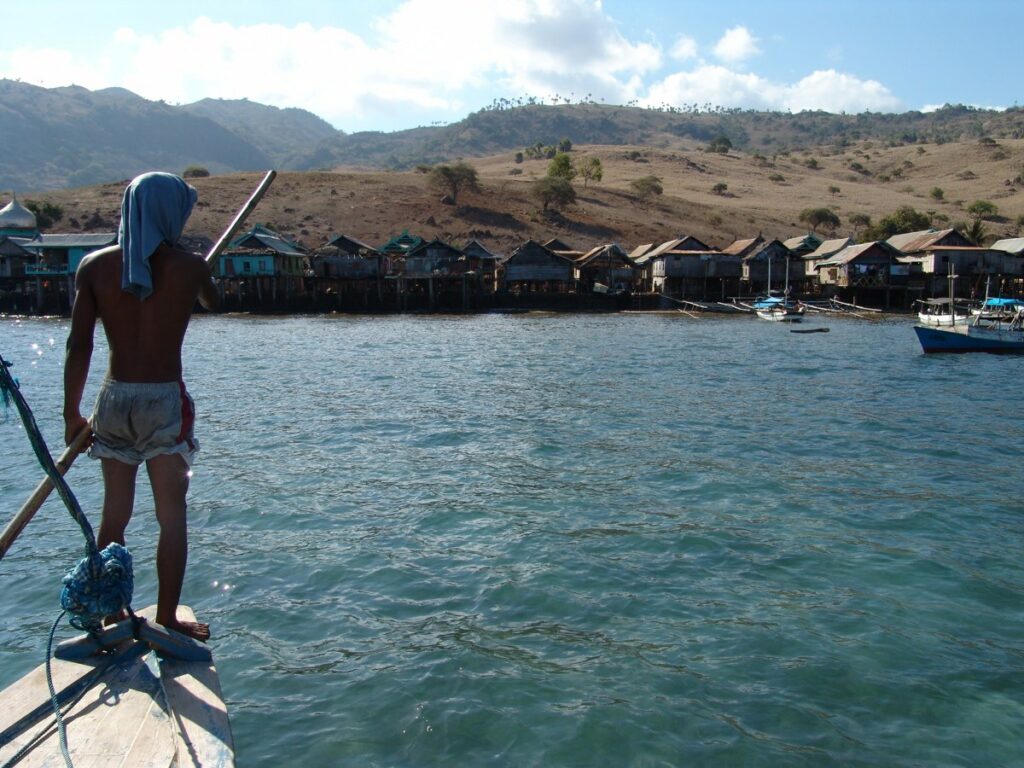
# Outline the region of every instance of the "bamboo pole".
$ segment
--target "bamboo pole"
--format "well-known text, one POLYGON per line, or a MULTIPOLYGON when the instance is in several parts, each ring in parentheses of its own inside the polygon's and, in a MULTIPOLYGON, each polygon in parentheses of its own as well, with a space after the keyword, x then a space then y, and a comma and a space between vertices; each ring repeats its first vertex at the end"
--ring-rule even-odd
POLYGON ((276 176, 276 170, 269 170, 253 193, 224 233, 206 256, 206 262, 212 266, 245 220, 258 203, 276 176))

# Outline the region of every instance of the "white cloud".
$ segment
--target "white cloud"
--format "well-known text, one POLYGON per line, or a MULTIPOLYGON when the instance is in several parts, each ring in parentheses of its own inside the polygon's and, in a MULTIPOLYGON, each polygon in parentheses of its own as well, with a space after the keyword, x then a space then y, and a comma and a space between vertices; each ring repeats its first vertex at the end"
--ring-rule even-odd
POLYGON ((722 61, 729 63, 739 63, 756 55, 761 52, 757 45, 758 41, 744 26, 737 26, 726 31, 722 37, 715 45, 713 49, 715 56, 722 61))
POLYGON ((902 107, 901 103, 884 85, 872 80, 864 80, 832 70, 816 71, 794 83, 777 83, 752 73, 739 73, 722 66, 705 65, 688 72, 677 72, 652 85, 644 102, 653 106, 664 105, 681 106, 695 104, 785 111, 822 110, 830 112, 895 111, 902 107))
MULTIPOLYGON (((506 0, 501 4, 474 0, 406 0, 361 36, 341 26, 234 24, 203 17, 152 35, 125 25, 90 47, 88 55, 28 46, 0 51, 0 75, 50 87, 74 83, 95 89, 120 85, 150 99, 186 104, 205 97, 244 98, 281 107, 303 107, 346 130, 405 127, 441 119, 459 119, 497 97, 550 96, 624 103, 636 98, 652 105, 695 103, 770 109, 897 110, 900 102, 880 83, 829 70, 814 72, 795 83, 781 83, 729 66, 712 66, 699 61, 697 42, 681 34, 666 52, 675 60, 693 61, 694 70, 678 72, 651 83, 667 57, 655 42, 627 39, 597 0, 506 0)), ((758 52, 757 41, 744 26, 728 30, 715 47, 717 57, 739 61, 758 52)))
POLYGON ((0 75, 53 87, 74 82, 92 88, 122 86, 148 98, 185 103, 206 97, 243 98, 270 104, 306 108, 343 128, 373 124, 382 115, 446 114, 457 119, 483 103, 465 103, 474 88, 485 102, 496 96, 587 96, 619 102, 635 97, 642 89, 642 76, 662 66, 662 54, 656 44, 626 40, 596 0, 508 0, 500 4, 461 0, 408 0, 374 24, 373 40, 338 26, 235 24, 203 18, 151 35, 124 26, 94 47, 103 57, 85 60, 65 52, 26 48, 0 55, 0 75))
POLYGON ((692 38, 685 35, 681 35, 672 47, 670 55, 674 60, 686 60, 696 58, 698 51, 698 47, 696 41, 692 38))

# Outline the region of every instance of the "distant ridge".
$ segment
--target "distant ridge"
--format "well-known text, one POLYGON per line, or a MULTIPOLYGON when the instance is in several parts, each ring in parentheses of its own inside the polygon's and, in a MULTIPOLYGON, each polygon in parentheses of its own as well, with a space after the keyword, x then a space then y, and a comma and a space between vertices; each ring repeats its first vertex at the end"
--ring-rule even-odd
POLYGON ((727 137, 734 148, 769 155, 789 150, 829 145, 842 147, 856 141, 877 140, 891 145, 1024 137, 1024 109, 999 111, 951 105, 930 113, 836 115, 822 112, 783 113, 736 110, 656 109, 586 103, 553 105, 501 102, 501 107, 476 111, 457 123, 392 132, 343 133, 307 110, 268 106, 246 100, 205 99, 182 107, 147 100, 121 87, 93 91, 77 86, 47 89, 17 81, 0 80, 0 135, 4 140, 0 159, 0 190, 41 191, 116 181, 150 168, 181 172, 190 165, 200 165, 217 174, 275 167, 282 170, 321 170, 339 167, 400 170, 433 163, 520 150, 539 141, 551 145, 566 137, 576 144, 626 145, 662 148, 682 138, 706 143, 719 136, 727 137))

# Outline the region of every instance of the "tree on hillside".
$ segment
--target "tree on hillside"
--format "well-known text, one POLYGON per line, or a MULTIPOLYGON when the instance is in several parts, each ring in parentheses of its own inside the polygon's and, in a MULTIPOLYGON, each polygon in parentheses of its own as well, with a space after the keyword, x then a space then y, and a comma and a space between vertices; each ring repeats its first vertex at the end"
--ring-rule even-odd
POLYGON ((550 208, 561 209, 576 202, 576 193, 571 183, 563 178, 549 175, 537 180, 533 186, 533 193, 541 201, 544 212, 550 208))
POLYGON ((588 181, 593 180, 599 183, 603 177, 603 167, 600 159, 596 157, 589 157, 577 163, 577 174, 584 179, 584 186, 587 186, 588 181))
POLYGON ((41 229, 46 229, 62 219, 64 215, 64 211, 61 206, 48 202, 37 203, 28 199, 25 203, 25 207, 33 213, 36 217, 37 226, 41 229))
POLYGON ((572 141, 568 138, 563 138, 558 145, 558 151, 567 153, 572 150, 572 141))
POLYGON ((547 175, 551 177, 564 179, 570 182, 576 175, 576 170, 573 165, 572 159, 567 153, 559 152, 554 157, 549 164, 547 171, 547 175))
POLYGON ((929 194, 934 200, 938 201, 942 201, 944 198, 944 190, 937 186, 936 186, 931 189, 929 194))
POLYGON ((983 219, 991 219, 998 215, 998 207, 990 201, 984 200, 977 200, 967 207, 966 211, 975 221, 979 221, 983 219))
POLYGON ((893 235, 918 231, 929 229, 931 225, 931 218, 925 213, 918 212, 910 206, 902 206, 894 212, 880 220, 877 225, 868 228, 864 235, 867 240, 886 240, 893 235))
POLYGON ((478 173, 474 167, 463 161, 460 161, 452 165, 441 164, 433 167, 427 177, 429 185, 444 192, 451 197, 452 203, 457 203, 459 193, 465 191, 479 191, 478 173))
POLYGON ((208 169, 202 166, 195 165, 191 165, 184 169, 182 176, 186 178, 210 177, 210 173, 208 169))
POLYGON ((819 227, 823 227, 828 230, 834 232, 840 225, 840 218, 829 208, 822 207, 804 209, 799 215, 799 221, 807 224, 811 227, 812 231, 816 233, 819 227))
POLYGON ((707 149, 712 152, 723 154, 727 154, 733 145, 730 139, 723 135, 720 135, 711 141, 708 145, 707 149))
POLYGON ((630 187, 641 200, 647 200, 652 197, 661 195, 663 192, 663 187, 660 178, 654 175, 650 175, 633 180, 630 184, 630 187))
POLYGON ((855 234, 860 232, 860 230, 870 228, 872 224, 872 221, 870 215, 863 213, 853 213, 848 216, 848 222, 854 229, 855 234))

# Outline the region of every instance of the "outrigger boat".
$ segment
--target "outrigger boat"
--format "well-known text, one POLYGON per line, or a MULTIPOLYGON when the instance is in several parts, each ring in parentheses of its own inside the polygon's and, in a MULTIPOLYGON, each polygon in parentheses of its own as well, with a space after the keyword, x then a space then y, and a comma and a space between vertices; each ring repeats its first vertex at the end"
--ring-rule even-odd
POLYGON ((799 301, 795 301, 790 298, 788 281, 789 267, 788 256, 786 260, 785 287, 783 294, 779 295, 771 290, 771 258, 768 259, 768 290, 766 295, 755 300, 752 306, 757 316, 762 319, 771 321, 794 322, 800 322, 805 312, 805 308, 799 301))

